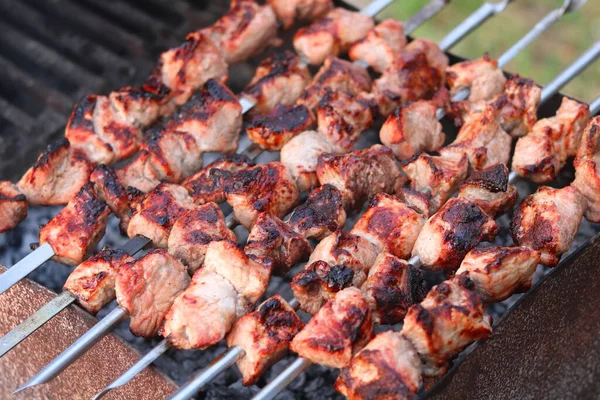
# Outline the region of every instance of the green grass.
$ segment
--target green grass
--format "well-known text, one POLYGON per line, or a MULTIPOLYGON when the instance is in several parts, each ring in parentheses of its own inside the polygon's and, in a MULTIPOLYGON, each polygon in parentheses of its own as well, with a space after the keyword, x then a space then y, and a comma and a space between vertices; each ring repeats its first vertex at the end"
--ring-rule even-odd
MULTIPOLYGON (((589 0, 587 4, 573 14, 567 16, 553 26, 511 62, 505 69, 533 79, 542 85, 548 82, 573 61, 594 42, 600 40, 600 0, 589 0)), ((498 57, 529 30, 548 12, 562 3, 562 0, 515 0, 505 11, 489 20, 480 28, 472 33, 451 51, 456 54, 468 58, 476 58, 487 52, 493 57, 498 57)), ((439 40, 482 4, 483 0, 453 0, 444 10, 417 30, 414 36, 439 40)), ((564 92, 582 100, 591 101, 600 96, 600 60, 598 60, 565 88, 564 92)), ((394 18, 404 21, 420 9, 427 0, 396 0, 396 2, 381 14, 381 18, 394 18)))

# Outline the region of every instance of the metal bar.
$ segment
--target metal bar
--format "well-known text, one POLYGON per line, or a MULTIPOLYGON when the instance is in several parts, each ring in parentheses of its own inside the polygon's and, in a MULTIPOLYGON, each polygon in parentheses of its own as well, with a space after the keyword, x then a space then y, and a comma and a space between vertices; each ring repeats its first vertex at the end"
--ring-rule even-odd
POLYGON ((93 397, 93 400, 97 400, 101 398, 111 390, 123 386, 152 363, 152 362, 169 349, 170 345, 166 339, 164 339, 156 346, 129 369, 104 389, 93 397))
POLYGON ((55 255, 54 251, 48 243, 44 243, 35 250, 29 254, 12 267, 5 272, 0 277, 0 294, 2 294, 11 287, 55 255))
POLYGON ((167 399, 172 400, 186 400, 191 398, 208 383, 224 371, 229 368, 245 355, 244 350, 238 346, 234 346, 222 354, 217 358, 206 368, 202 370, 183 386, 167 399))
POLYGON ((411 34, 419 27, 425 22, 434 16, 442 10, 451 0, 430 0, 430 2, 423 7, 413 16, 404 23, 404 32, 407 36, 411 34))
POLYGON ((1 357, 26 338, 38 329, 57 314, 75 301, 75 297, 69 292, 65 291, 46 304, 0 339, 0 357, 1 357))
POLYGON ((395 0, 374 0, 368 5, 359 12, 362 14, 367 15, 373 17, 374 17, 393 2, 395 0))
POLYGON ((256 103, 252 100, 243 97, 239 99, 239 102, 242 107, 242 114, 246 114, 250 109, 254 107, 256 103))
POLYGON ((127 252, 128 254, 133 255, 140 251, 152 242, 150 239, 141 235, 137 235, 132 238, 128 240, 125 244, 121 246, 121 249, 127 252))
POLYGON ((590 105, 590 111, 592 116, 596 114, 600 111, 600 97, 597 97, 590 105))
POLYGON ((454 46, 466 36, 474 30, 481 24, 491 17, 503 11, 512 0, 507 0, 496 3, 487 2, 482 5, 447 35, 439 44, 440 49, 445 52, 454 46))
POLYGON ((14 394, 30 387, 45 383, 53 379, 76 360, 103 337, 128 316, 128 312, 118 306, 105 317, 58 356, 43 368, 28 381, 12 393, 14 394))
POLYGON ((312 364, 308 359, 302 358, 298 358, 272 381, 263 388, 257 395, 252 398, 254 400, 268 400, 273 398, 282 390, 303 372, 312 364))

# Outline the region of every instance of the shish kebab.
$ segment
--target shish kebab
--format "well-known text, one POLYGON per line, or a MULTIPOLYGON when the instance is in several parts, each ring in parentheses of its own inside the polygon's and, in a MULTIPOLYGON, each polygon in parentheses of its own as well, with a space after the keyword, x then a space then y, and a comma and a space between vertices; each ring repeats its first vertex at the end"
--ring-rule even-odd
MULTIPOLYGON (((0 277, 0 293, 2 293, 19 280, 49 258, 55 256, 54 251, 48 243, 44 243, 39 248, 0 277)), ((423 18, 427 18, 439 10, 442 6, 435 4, 439 1, 433 1, 427 8, 429 12, 425 14, 419 13, 415 18, 411 20, 411 25, 415 30, 420 23, 424 22, 423 18)), ((263 102, 258 98, 254 97, 252 101, 249 100, 254 93, 250 93, 248 98, 248 95, 241 100, 243 111, 247 111, 256 104, 263 102)), ((391 0, 381 1, 383 0, 377 0, 367 8, 368 12, 372 12, 376 13, 391 2, 391 0)), ((256 158, 262 149, 258 146, 252 146, 244 152, 256 158)), ((130 246, 131 248, 143 246, 143 239, 137 237, 138 244, 130 246)), ((129 177, 127 169, 122 177, 129 177)), ((145 169, 143 163, 139 168, 145 169)), ((136 172, 136 166, 133 166, 134 172, 136 172)))
MULTIPOLYGON (((256 343, 255 346, 259 349, 255 351, 251 340, 245 343, 240 341, 237 337, 241 334, 243 337, 243 331, 234 327, 233 333, 228 337, 228 345, 230 346, 230 350, 225 353, 209 367, 198 375, 190 382, 180 389, 172 398, 180 400, 189 398, 199 389, 222 371, 230 366, 235 362, 243 357, 245 353, 241 346, 245 348, 249 347, 252 351, 251 361, 243 364, 238 364, 243 372, 244 370, 244 383, 247 379, 246 372, 249 369, 256 368, 256 364, 255 364, 260 357, 264 357, 268 358, 268 355, 260 353, 261 349, 266 350, 266 348, 256 343)), ((484 179, 487 174, 489 178, 499 178, 502 174, 497 174, 497 167, 492 167, 487 169, 487 172, 479 173, 477 178, 474 176, 462 186, 459 192, 459 197, 471 198, 473 200, 472 196, 478 192, 486 191, 486 188, 482 189, 481 185, 486 186, 485 182, 476 183, 480 179, 484 179), (469 187, 474 185, 475 189, 469 187)), ((550 85, 550 86, 554 85, 555 88, 560 87, 556 85, 560 81, 562 86, 565 82, 567 77, 573 77, 596 57, 597 57, 600 50, 600 44, 597 45, 581 57, 566 71, 554 81, 550 85)), ((377 275, 381 272, 380 270, 389 272, 395 262, 390 263, 390 258, 395 259, 392 255, 388 254, 382 260, 378 259, 375 262, 369 273, 369 278, 362 289, 371 296, 375 295, 375 299, 377 299, 377 290, 371 281, 377 282, 377 275)), ((502 207, 506 208, 511 206, 516 200, 516 192, 514 189, 506 193, 505 198, 507 201, 503 202, 498 199, 496 194, 495 196, 490 193, 488 200, 493 198, 495 200, 490 204, 485 205, 480 202, 476 203, 484 209, 486 213, 490 213, 494 207, 502 207), (514 200, 512 204, 508 199, 514 200)), ((261 325, 260 321, 264 321, 269 311, 261 310, 263 311, 256 311, 242 318, 239 322, 243 327, 245 323, 250 328, 255 324, 261 325), (261 316, 257 317, 259 313, 261 316)), ((386 304, 385 300, 392 293, 391 288, 383 291, 380 293, 382 304, 386 304)), ((314 299, 315 293, 310 293, 309 291, 308 296, 302 296, 302 303, 305 304, 306 302, 311 303, 315 301, 314 299)), ((388 323, 390 324, 398 322, 397 320, 381 320, 382 316, 380 314, 375 321, 379 322, 388 323)), ((548 88, 551 90, 546 90, 544 97, 547 98, 556 89, 548 88)), ((408 293, 403 296, 397 298, 398 302, 402 304, 401 297, 405 300, 411 296, 408 293)), ((306 279, 305 277, 299 278, 302 273, 294 279, 293 284, 294 286, 294 282, 300 282, 306 279)), ((373 297, 367 297, 367 298, 371 304, 371 310, 376 313, 376 309, 373 308, 373 297)), ((580 133, 582 126, 575 126, 575 130, 579 130, 580 133)), ((267 304, 268 301, 259 306, 258 310, 267 304)), ((508 178, 508 173, 505 171, 504 179, 508 178)), ((269 327, 263 327, 265 332, 269 331, 269 327)), ((313 309, 310 313, 314 313, 317 309, 313 309)), ((392 218, 388 213, 387 218, 392 218)), ((323 283, 327 280, 323 277, 323 283)), ((401 281, 405 278, 397 278, 401 281)), ((318 300, 316 306, 320 306, 318 300)), ((309 273, 307 276, 310 275, 310 271, 304 271, 309 273)), ((381 257, 387 253, 382 253, 381 257)), ((272 297, 269 301, 274 301, 272 297)), ((539 123, 543 124, 542 119, 539 123)), ((331 319, 331 315, 327 318, 331 319)), ((119 380, 122 384, 121 378, 119 380)), ((496 182, 497 185, 500 182, 496 182)))

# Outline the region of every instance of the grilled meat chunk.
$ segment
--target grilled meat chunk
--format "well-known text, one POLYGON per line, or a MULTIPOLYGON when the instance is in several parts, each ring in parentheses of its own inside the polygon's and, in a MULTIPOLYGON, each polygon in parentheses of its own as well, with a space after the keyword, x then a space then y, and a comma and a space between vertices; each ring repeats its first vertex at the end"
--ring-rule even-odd
POLYGON ((506 80, 502 71, 498 67, 498 61, 491 59, 485 54, 481 59, 466 61, 454 64, 446 69, 446 74, 448 85, 453 95, 466 88, 470 88, 470 92, 468 100, 472 102, 492 100, 495 96, 499 95, 504 91, 506 80))
POLYGON ((467 175, 468 169, 468 157, 464 154, 459 158, 450 157, 432 156, 422 152, 418 157, 412 159, 403 164, 402 168, 410 180, 411 189, 427 194, 431 194, 431 213, 435 212, 458 188, 467 175))
POLYGON ((467 200, 456 198, 451 198, 426 223, 420 233, 414 245, 412 254, 420 258, 425 268, 431 270, 453 270, 459 267, 460 263, 468 251, 478 245, 481 241, 492 240, 498 234, 500 229, 493 219, 488 216, 478 205, 467 200))
POLYGON ((127 190, 121 185, 115 172, 112 168, 102 164, 95 168, 90 176, 90 181, 93 185, 94 190, 99 199, 105 202, 113 213, 120 219, 120 227, 122 232, 126 232, 132 214, 132 210, 129 201, 127 190))
POLYGON ((232 206, 234 214, 241 224, 250 229, 253 225, 260 212, 269 212, 280 218, 287 214, 299 200, 299 191, 286 167, 281 162, 270 162, 238 171, 225 183, 225 192, 228 203, 232 206))
POLYGON ((419 354, 424 365, 422 371, 424 376, 438 376, 445 372, 449 360, 473 342, 479 339, 488 337, 492 332, 490 315, 484 314, 484 307, 477 294, 453 281, 444 281, 432 289, 421 303, 412 306, 406 315, 401 333, 411 342, 419 354))
POLYGON ((373 324, 368 303, 359 290, 355 288, 347 288, 339 292, 321 309, 293 339, 290 346, 291 350, 315 363, 335 368, 341 368, 349 364, 353 355, 373 338, 373 324))
POLYGON ((364 14, 347 10, 343 8, 335 8, 327 13, 325 17, 309 26, 297 30, 293 40, 294 47, 297 53, 310 64, 315 65, 319 65, 323 63, 328 56, 337 56, 346 51, 355 42, 365 37, 374 26, 373 18, 364 14))
POLYGON ((195 95, 186 103, 181 108, 170 120, 165 123, 165 128, 169 131, 184 131, 194 137, 200 152, 210 152, 231 153, 237 150, 242 123, 242 108, 236 96, 223 84, 211 78, 204 85, 199 93, 195 95))
POLYGON ((168 312, 176 298, 190 284, 190 278, 184 265, 162 249, 151 251, 141 258, 132 263, 124 265, 119 269, 116 279, 116 295, 119 305, 129 312, 130 318, 130 330, 134 335, 152 339, 158 332, 168 312))
POLYGON ((254 384, 266 369, 284 357, 287 352, 289 344, 293 338, 304 326, 302 321, 291 307, 279 294, 276 294, 258 306, 256 310, 240 318, 234 325, 226 339, 228 347, 240 346, 246 354, 236 362, 243 378, 242 384, 246 386, 254 384))
POLYGON ((208 202, 223 203, 226 198, 224 191, 225 184, 235 172, 257 165, 246 156, 237 154, 223 156, 209 164, 193 175, 189 176, 181 184, 189 191, 190 195, 197 204, 204 204, 208 202))
POLYGON ((407 160, 415 155, 424 151, 430 152, 435 151, 443 145, 445 140, 445 135, 442 130, 442 125, 438 120, 436 114, 437 107, 434 101, 420 100, 402 107, 396 108, 396 110, 388 116, 380 131, 380 139, 382 143, 390 148, 399 160, 407 160))
POLYGON ((28 209, 27 198, 21 191, 18 186, 8 181, 0 181, 0 233, 6 232, 16 227, 20 222, 26 218, 28 209))
POLYGON ((474 285, 474 289, 485 302, 498 302, 506 299, 516 292, 526 291, 531 287, 533 276, 540 258, 539 252, 526 247, 478 246, 467 254, 453 279, 465 283, 469 280, 474 285))
POLYGON ((92 122, 93 130, 97 137, 104 142, 109 145, 114 153, 114 161, 121 160, 129 157, 137 151, 142 137, 142 133, 140 129, 124 120, 120 116, 119 111, 114 108, 108 97, 102 96, 97 96, 94 109, 92 116, 92 122))
POLYGON ((349 58, 354 61, 361 61, 366 63, 375 71, 382 74, 397 58, 399 53, 405 48, 407 41, 404 32, 403 24, 393 19, 388 19, 381 22, 369 31, 366 36, 352 45, 348 52, 349 58))
POLYGON ((249 234, 247 242, 244 251, 246 254, 261 258, 271 258, 273 262, 274 273, 283 276, 295 265, 301 261, 306 261, 312 250, 309 242, 305 237, 291 229, 291 227, 272 214, 266 212, 258 215, 256 221, 249 234))
POLYGON ((310 128, 314 125, 314 118, 310 111, 303 105, 287 106, 277 105, 271 112, 265 115, 259 115, 252 117, 246 128, 246 131, 251 141, 259 145, 264 149, 271 151, 278 151, 295 136, 304 131, 310 128))
POLYGON ((160 184, 161 175, 157 168, 153 163, 153 155, 148 151, 144 149, 138 152, 130 161, 116 169, 116 173, 119 181, 124 187, 132 187, 144 193, 150 192, 160 184))
POLYGON ((516 146, 512 165, 514 170, 520 175, 538 183, 551 181, 555 179, 569 157, 575 156, 580 145, 583 132, 590 119, 589 106, 564 97, 555 117, 541 119, 533 125, 532 131, 518 140, 516 146))
POLYGON ((168 252, 179 260, 188 267, 188 271, 192 274, 203 265, 208 245, 213 241, 226 240, 236 241, 236 235, 226 226, 225 219, 221 210, 215 203, 210 202, 203 205, 195 207, 185 212, 175 221, 169 235, 167 244, 168 252))
POLYGON ((116 91, 111 92, 108 97, 115 114, 123 121, 127 124, 140 128, 146 127, 152 124, 161 114, 165 114, 165 111, 171 111, 171 108, 165 105, 168 97, 163 93, 159 92, 145 84, 141 89, 130 87, 124 87, 116 91))
POLYGON ((421 362, 418 354, 410 341, 399 334, 392 331, 386 331, 379 334, 354 356, 349 366, 341 370, 340 374, 335 383, 335 389, 350 400, 385 400, 389 399, 406 400, 414 399, 421 383, 421 362))
POLYGON ((428 64, 434 68, 439 74, 441 76, 442 82, 445 82, 445 74, 449 64, 449 60, 445 53, 438 46, 434 41, 423 38, 417 38, 406 45, 406 51, 411 52, 419 52, 426 55, 428 64))
POLYGON ((337 230, 343 228, 346 221, 346 213, 343 207, 341 192, 332 185, 326 184, 312 190, 304 203, 295 208, 288 220, 286 222, 292 229, 308 239, 313 239, 320 240, 337 230))
POLYGON ((296 20, 305 21, 312 21, 323 17, 327 12, 333 8, 333 0, 268 0, 268 4, 272 7, 285 29, 289 29, 296 20))
POLYGON ((319 157, 317 168, 317 176, 321 184, 331 184, 341 191, 346 208, 358 208, 371 195, 382 192, 387 193, 395 193, 402 187, 406 180, 395 163, 394 155, 390 149, 376 144, 366 149, 354 151, 343 155, 325 154, 319 157))
POLYGON ((310 81, 310 73, 307 67, 301 63, 299 57, 291 51, 287 50, 278 53, 263 60, 259 65, 251 81, 243 91, 243 96, 251 99, 255 104, 252 111, 261 114, 265 114, 272 110, 277 105, 290 106, 294 104, 310 81))
POLYGON ((280 155, 281 163, 283 163, 293 178, 300 191, 305 191, 318 186, 319 182, 317 175, 317 166, 319 157, 324 154, 333 152, 333 147, 323 135, 316 131, 309 130, 301 133, 289 140, 281 149, 280 155))
POLYGON ((324 95, 319 102, 317 110, 318 131, 332 144, 334 152, 343 153, 351 150, 362 132, 368 128, 373 122, 373 116, 371 110, 367 104, 358 100, 357 98, 343 92, 335 92, 327 88, 324 95))
POLYGON ((221 241, 214 241, 209 244, 206 252, 203 270, 215 272, 227 279, 233 286, 237 293, 236 308, 238 317, 246 313, 260 298, 264 294, 270 279, 272 268, 272 262, 269 258, 262 259, 246 254, 237 246, 235 242, 225 240, 221 241))
POLYGON ((182 293, 178 295, 165 317, 165 322, 160 333, 174 346, 181 349, 203 349, 220 342, 231 328, 237 317, 241 315, 236 312, 237 299, 238 295, 233 286, 228 280, 216 272, 200 269, 193 276, 190 284, 182 293))
POLYGON ((578 188, 582 195, 586 198, 587 204, 585 215, 588 220, 592 222, 600 222, 600 117, 594 117, 585 129, 577 155, 574 161, 575 171, 575 179, 572 185, 578 188))
POLYGON ((189 33, 186 37, 186 41, 178 47, 163 52, 159 59, 158 65, 153 73, 154 77, 170 89, 168 96, 175 105, 181 105, 188 101, 194 91, 200 88, 210 79, 215 79, 226 82, 228 74, 228 65, 218 45, 207 35, 200 31, 189 33))
POLYGON ((497 164, 497 165, 473 172, 460 187, 458 193, 458 197, 477 204, 487 214, 494 218, 512 208, 516 203, 518 199, 518 193, 516 187, 508 184, 508 168, 503 164, 497 164))
POLYGON ((262 6, 251 0, 236 0, 231 2, 230 10, 211 26, 200 31, 212 39, 223 54, 227 64, 234 64, 243 61, 280 42, 277 36, 278 25, 276 16, 272 8, 268 5, 262 6))
POLYGON ((540 100, 541 90, 532 80, 523 78, 517 75, 513 75, 506 83, 504 92, 495 97, 492 101, 492 105, 497 111, 497 118, 503 129, 514 137, 520 137, 531 131, 537 119, 537 107, 540 100))
POLYGON ((101 309, 115 299, 116 295, 115 288, 116 277, 121 267, 128 263, 134 262, 136 260, 123 250, 106 248, 100 252, 77 266, 69 276, 63 288, 76 297, 80 305, 87 311, 94 315, 101 309))
POLYGON ((361 288, 371 307, 374 322, 378 324, 394 324, 402 322, 410 306, 421 301, 425 296, 424 278, 422 272, 405 261, 387 252, 382 252, 378 256, 369 272, 368 278, 361 288))
POLYGON ((368 208, 355 223, 351 233, 362 237, 374 245, 378 252, 388 252, 399 258, 405 259, 409 258, 415 241, 427 219, 428 215, 420 213, 398 197, 383 193, 379 193, 370 198, 368 208))
POLYGON ((186 189, 181 186, 167 183, 163 183, 159 185, 143 199, 138 209, 136 209, 130 221, 127 232, 129 237, 133 237, 137 235, 142 235, 152 240, 154 245, 161 248, 167 248, 169 234, 174 224, 186 211, 195 207, 192 199, 188 194, 186 189))
POLYGON ((514 242, 520 246, 526 246, 539 251, 541 255, 540 262, 548 267, 557 265, 562 254, 568 251, 578 230, 586 208, 585 199, 576 187, 570 186, 560 189, 542 186, 535 193, 527 196, 516 210, 511 225, 511 232, 514 242))
POLYGON ((62 205, 70 201, 88 181, 94 167, 93 163, 89 161, 81 151, 71 148, 68 140, 63 139, 48 146, 42 153, 34 164, 23 176, 17 184, 20 190, 27 198, 30 205, 62 205))
POLYGON ((62 210, 45 225, 40 229, 40 244, 49 243, 55 252, 54 260, 67 265, 78 265, 93 251, 105 232, 110 210, 106 203, 99 199, 93 189, 93 185, 89 183, 82 187, 78 193, 74 196, 62 210))
POLYGON ((499 164, 508 164, 510 156, 512 139, 510 135, 505 132, 494 117, 494 110, 487 105, 484 110, 473 115, 461 128, 456 138, 453 143, 440 149, 441 155, 449 158, 454 157, 459 158, 464 154, 468 155, 470 166, 475 169, 480 169, 499 164))
POLYGON ((319 70, 298 100, 298 103, 306 106, 311 111, 315 110, 320 100, 324 95, 327 88, 333 91, 345 92, 350 95, 355 96, 362 92, 369 91, 371 87, 372 82, 368 71, 360 66, 345 60, 340 59, 336 57, 328 57, 323 65, 319 70))

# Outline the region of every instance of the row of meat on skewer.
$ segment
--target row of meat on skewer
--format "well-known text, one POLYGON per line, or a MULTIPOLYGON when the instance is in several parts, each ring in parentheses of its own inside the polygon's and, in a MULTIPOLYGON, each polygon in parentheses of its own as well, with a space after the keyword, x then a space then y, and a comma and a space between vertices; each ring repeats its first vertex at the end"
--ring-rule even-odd
MULTIPOLYGON (((406 44, 400 23, 385 21, 375 27, 346 10, 335 9, 322 21, 298 32, 295 46, 304 59, 325 64, 312 80, 305 65, 289 51, 265 60, 245 93, 257 106, 246 130, 253 141, 268 150, 281 150, 281 161, 260 165, 241 155, 227 157, 199 171, 203 151, 235 152, 242 124, 242 106, 223 84, 223 73, 202 77, 203 83, 188 83, 220 63, 181 55, 205 41, 201 31, 176 50, 165 53, 151 83, 168 83, 169 71, 177 70, 179 82, 149 94, 130 91, 125 97, 146 102, 126 105, 116 94, 84 100, 72 113, 66 141, 44 153, 17 187, 4 182, 5 190, 24 191, 29 181, 39 204, 68 204, 40 233, 40 243, 50 243, 59 261, 78 266, 64 286, 93 314, 114 298, 130 313, 132 332, 145 338, 161 333, 174 347, 203 349, 225 338, 230 346, 242 346, 246 355, 238 362, 246 384, 251 384, 289 348, 314 362, 344 369, 337 388, 348 397, 364 398, 380 384, 395 384, 409 396, 417 390, 421 372, 434 376, 444 370, 449 359, 469 343, 492 332, 481 301, 497 301, 529 285, 537 261, 554 266, 569 247, 584 212, 593 221, 598 181, 594 160, 598 144, 592 123, 581 141, 583 129, 590 117, 587 106, 565 99, 556 117, 535 122, 540 90, 532 81, 515 77, 507 79, 489 57, 448 67, 447 57, 432 43, 422 39, 406 44), (579 147, 575 186, 557 190, 546 188, 525 199, 512 223, 516 248, 475 248, 481 240, 492 240, 499 230, 492 218, 516 204, 517 192, 507 181, 512 137, 520 137, 512 165, 516 172, 537 182, 551 181, 579 147), (144 234, 159 248, 136 261, 121 251, 107 249, 81 264, 100 239, 111 211, 121 218, 121 228, 131 237, 144 234), (283 273, 309 257, 307 267, 293 279, 292 287, 302 309, 317 315, 305 327, 287 302, 277 295, 249 312, 264 293, 272 273, 283 273), (130 147, 104 146, 106 127, 128 138, 140 135, 113 124, 118 110, 141 111, 135 119, 139 133, 160 115, 167 116, 161 125, 148 129, 145 139, 130 147), (422 274, 404 261, 416 254, 428 270, 442 269, 456 277, 438 286, 423 300, 422 274), (384 146, 348 152, 377 114, 388 117, 379 135, 384 146), (237 220, 251 231, 245 249, 240 249, 217 204, 227 199, 237 220), (455 141, 448 146, 435 110, 443 108, 463 125, 455 141), (373 322, 388 324, 404 320, 403 336, 388 332, 378 336, 352 358, 372 338, 373 322), (368 62, 382 76, 373 82, 363 67, 331 56, 348 50, 351 57, 368 62), (341 231, 347 214, 359 208, 370 196, 369 207, 349 233, 341 231), (467 102, 451 102, 444 82, 452 94, 467 86, 472 90, 467 102), (131 162, 115 169, 94 162, 111 163, 135 154, 131 162), (307 201, 282 220, 299 201, 301 191, 312 189, 307 201), (320 240, 313 253, 308 239, 320 240), (154 117, 140 110, 157 110, 154 117), (401 172, 394 159, 402 160, 401 172), (160 98, 156 108, 148 104, 160 98), (364 26, 361 37, 354 36, 364 26)), ((266 21, 254 2, 234 2, 230 16, 240 9, 253 10, 257 20, 266 21)), ((236 62, 257 51, 236 42, 237 55, 223 56, 226 62, 236 62)), ((22 215, 25 200, 15 191, 11 215, 22 215)), ((227 15, 213 29, 227 43, 227 15)), ((327 2, 296 2, 318 8, 327 2)), ((306 9, 297 6, 294 11, 306 17, 306 9)))

